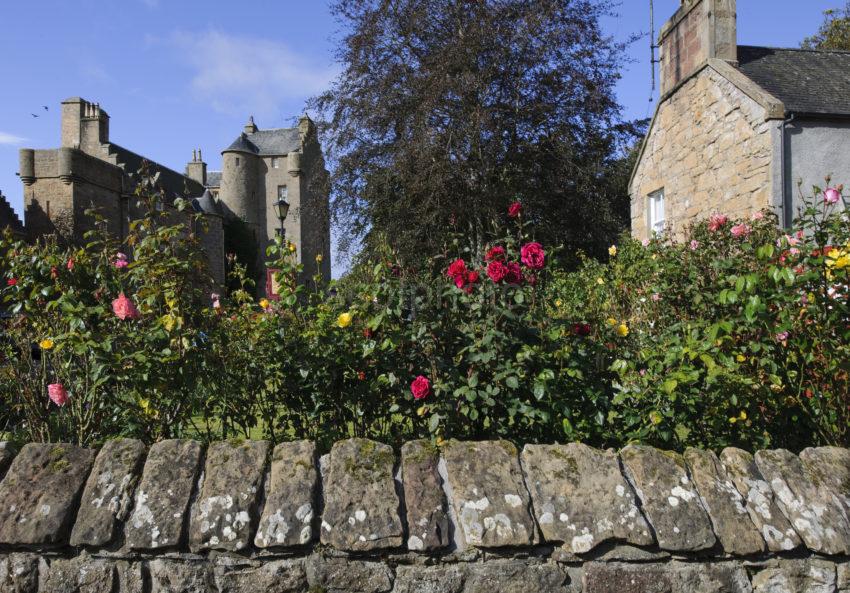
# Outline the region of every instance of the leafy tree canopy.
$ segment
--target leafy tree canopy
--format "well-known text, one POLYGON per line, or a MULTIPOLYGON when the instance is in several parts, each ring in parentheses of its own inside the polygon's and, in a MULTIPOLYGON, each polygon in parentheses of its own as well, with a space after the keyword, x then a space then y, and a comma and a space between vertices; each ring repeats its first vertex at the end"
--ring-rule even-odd
POLYGON ((329 91, 311 101, 324 127, 326 148, 334 170, 331 181, 334 219, 346 232, 345 251, 360 242, 370 254, 386 239, 404 262, 415 262, 441 248, 451 233, 461 232, 478 252, 491 237, 493 221, 503 216, 509 202, 521 200, 525 216, 536 223, 538 239, 599 254, 628 223, 627 184, 630 160, 625 156, 644 126, 622 122, 613 91, 624 59, 623 45, 602 34, 599 20, 612 12, 611 0, 337 0, 331 7, 345 33, 337 56, 344 69, 329 91))
POLYGON ((843 9, 832 9, 824 11, 824 21, 819 30, 816 34, 805 39, 802 44, 803 49, 832 50, 839 50, 850 51, 850 1, 848 1, 843 9))

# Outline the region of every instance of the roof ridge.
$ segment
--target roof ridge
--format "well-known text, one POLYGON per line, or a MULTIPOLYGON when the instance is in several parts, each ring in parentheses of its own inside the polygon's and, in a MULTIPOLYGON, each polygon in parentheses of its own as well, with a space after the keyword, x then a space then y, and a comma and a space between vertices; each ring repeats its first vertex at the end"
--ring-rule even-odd
POLYGON ((844 50, 828 49, 824 50, 820 49, 796 48, 792 47, 790 48, 758 45, 738 44, 738 49, 742 48, 763 49, 775 51, 784 51, 806 53, 826 54, 831 53, 850 55, 850 50, 844 50))

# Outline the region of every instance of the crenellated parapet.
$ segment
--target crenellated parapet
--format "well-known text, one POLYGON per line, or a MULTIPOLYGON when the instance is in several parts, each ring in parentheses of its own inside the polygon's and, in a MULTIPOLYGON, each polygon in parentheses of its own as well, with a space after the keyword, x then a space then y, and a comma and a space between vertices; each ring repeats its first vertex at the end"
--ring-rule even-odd
POLYGON ((361 438, 341 441, 322 457, 313 442, 225 441, 205 446, 190 440, 166 440, 147 448, 138 441, 118 438, 95 450, 64 444, 28 444, 16 455, 0 443, 0 589, 18 593, 61 592, 116 593, 215 592, 431 592, 435 593, 536 592, 803 592, 843 593, 850 590, 850 450, 831 447, 805 449, 799 456, 780 449, 750 453, 730 447, 719 454, 690 448, 684 455, 633 444, 618 452, 581 445, 526 445, 521 451, 506 441, 467 442, 451 441, 438 448, 425 440, 406 443, 398 454, 389 446, 361 438))

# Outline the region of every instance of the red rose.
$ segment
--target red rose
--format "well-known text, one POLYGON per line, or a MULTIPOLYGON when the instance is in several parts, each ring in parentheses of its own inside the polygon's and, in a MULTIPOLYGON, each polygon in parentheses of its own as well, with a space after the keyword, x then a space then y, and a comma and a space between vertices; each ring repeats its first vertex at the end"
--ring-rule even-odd
POLYGON ((500 260, 504 260, 505 256, 505 251, 504 247, 497 246, 490 249, 485 256, 485 261, 500 260))
POLYGON ((464 276, 465 275, 460 274, 453 276, 454 282, 457 288, 463 288, 465 284, 466 280, 464 276))
POLYGON ((7 280, 7 286, 14 286, 18 284, 18 280, 15 278, 11 278, 7 280))
POLYGON ((507 270, 506 281, 510 284, 517 285, 522 283, 523 277, 520 265, 518 262, 509 262, 507 265, 507 270))
POLYGON ((459 275, 465 275, 467 272, 465 261, 462 259, 457 259, 450 264, 447 270, 447 275, 453 278, 459 275))
POLYGON ((591 333, 591 325, 584 323, 575 323, 573 326, 573 333, 577 335, 582 337, 587 336, 591 333))
POLYGON ((521 214, 522 206, 520 202, 516 201, 511 204, 508 208, 508 213, 509 217, 514 218, 518 217, 521 214))
POLYGON ((430 382, 426 377, 419 375, 412 381, 410 388, 415 400, 420 400, 426 398, 431 392, 431 386, 430 382))
POLYGON ((505 279, 508 273, 508 268, 500 261, 496 260, 489 263, 487 267, 487 274, 494 283, 498 283, 505 279))
POLYGON ((364 381, 366 378, 365 372, 363 371, 359 371, 358 374, 358 378, 360 381, 364 381))
POLYGON ((73 258, 69 258, 66 265, 68 271, 72 271, 74 267, 74 262, 73 258))
POLYGON ((522 246, 521 251, 521 258, 523 263, 528 267, 532 269, 540 269, 544 267, 545 259, 545 253, 540 244, 536 242, 532 242, 522 246))
POLYGON ((467 277, 467 281, 469 284, 473 284, 477 283, 480 279, 480 274, 476 271, 472 271, 468 273, 467 277))

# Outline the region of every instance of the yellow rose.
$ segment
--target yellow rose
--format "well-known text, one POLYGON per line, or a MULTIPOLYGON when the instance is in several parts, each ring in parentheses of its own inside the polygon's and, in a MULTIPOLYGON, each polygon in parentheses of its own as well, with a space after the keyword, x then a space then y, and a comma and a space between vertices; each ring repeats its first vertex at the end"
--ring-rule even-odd
POLYGON ((259 301, 260 308, 266 309, 270 306, 270 302, 265 298, 264 298, 259 301))
POLYGON ((629 329, 627 325, 623 323, 624 324, 620 324, 617 328, 617 334, 621 337, 626 337, 629 333, 629 329))
POLYGON ((618 321, 614 318, 608 318, 607 321, 608 324, 612 326, 613 326, 617 325, 618 321))
POLYGON ((842 269, 850 266, 850 253, 846 250, 840 250, 834 247, 827 255, 826 264, 828 267, 836 269, 842 269))
POLYGON ((736 423, 738 419, 735 417, 730 417, 729 419, 729 423, 731 424, 735 424, 736 423))
POLYGON ((608 252, 611 257, 615 257, 617 254, 617 249, 616 245, 613 245, 609 247, 608 252))
POLYGON ((294 243, 289 243, 288 248, 291 253, 293 253, 296 251, 296 247, 294 243))
POLYGON ((316 259, 315 257, 317 263, 321 263, 323 260, 323 258, 322 254, 320 254, 316 255, 316 259))
POLYGON ((597 282, 598 285, 600 285, 604 284, 604 282, 603 278, 599 277, 596 282, 597 282))
POLYGON ((163 326, 166 330, 166 331, 171 332, 174 328, 176 324, 176 319, 173 315, 167 314, 162 317, 161 319, 163 326))
POLYGON ((339 315, 337 319, 337 323, 338 327, 343 328, 348 327, 351 323, 353 318, 352 314, 348 312, 344 312, 339 315))
POLYGON ((746 357, 744 355, 740 354, 739 353, 736 357, 736 360, 740 363, 741 363, 746 361, 746 357))
POLYGON ((744 411, 742 410, 739 415, 739 419, 743 421, 744 420, 746 420, 748 416, 747 415, 746 411, 744 411))
POLYGON ((53 348, 54 346, 54 341, 51 339, 47 338, 40 341, 39 345, 42 350, 49 350, 53 348))

